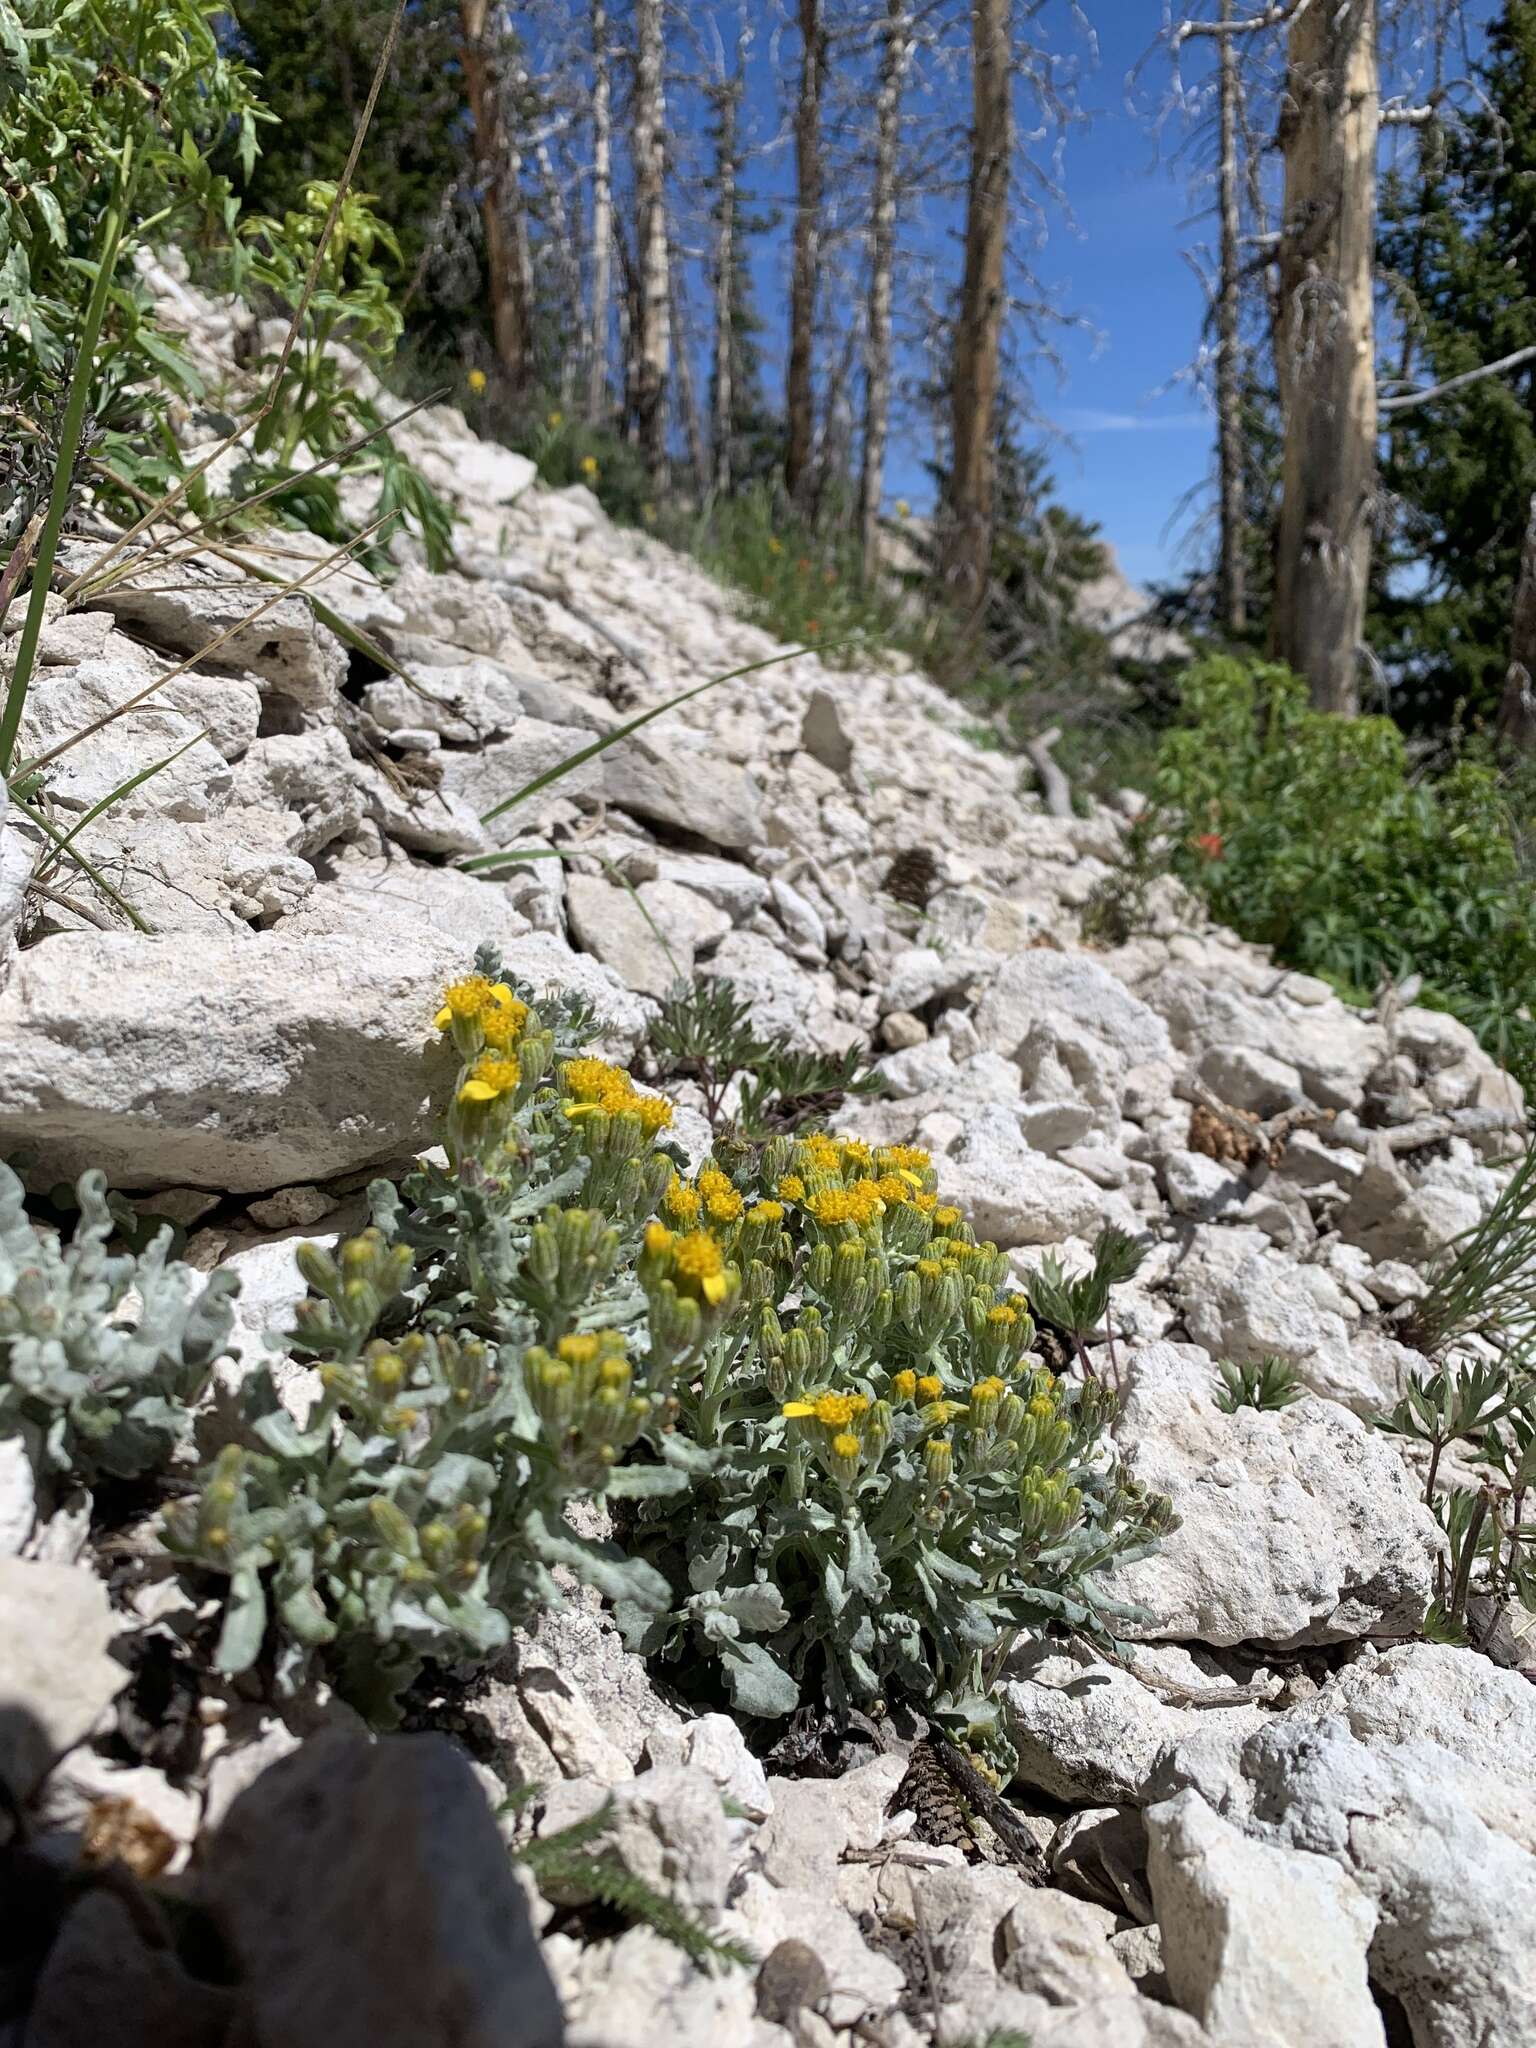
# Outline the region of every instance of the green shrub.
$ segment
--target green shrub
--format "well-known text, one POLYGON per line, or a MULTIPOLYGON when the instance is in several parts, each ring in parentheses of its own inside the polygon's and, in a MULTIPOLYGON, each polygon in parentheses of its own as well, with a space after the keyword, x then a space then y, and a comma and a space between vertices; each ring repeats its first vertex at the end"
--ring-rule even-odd
POLYGON ((839 1711, 904 1697, 957 1716, 972 1733, 989 1727, 992 1660, 1015 1629, 1056 1617, 1090 1629, 1118 1611, 1096 1575, 1149 1545, 1166 1522, 1167 1506, 1123 1482, 1105 1454, 1114 1398, 1096 1384, 1058 1381, 1029 1352, 1035 1331, 1022 1295, 1006 1293, 1007 1262, 939 1198, 926 1153, 813 1136, 773 1141, 726 1173, 717 1163, 670 1187, 640 1260, 676 1257, 679 1231, 715 1233, 742 1281, 745 1311, 720 1332, 699 1374, 674 1384, 675 1429, 709 1459, 686 1498, 642 1501, 629 1542, 678 1589, 671 1611, 657 1620, 620 1611, 632 1640, 697 1684, 701 1669, 718 1663, 737 1709, 767 1718, 826 1703, 839 1711))
MULTIPOLYGON (((239 203, 229 178, 212 165, 216 153, 249 170, 264 114, 250 69, 224 55, 214 25, 219 9, 193 0, 98 0, 88 9, 68 9, 55 0, 7 0, 0 8, 0 162, 5 166, 5 197, 0 209, 0 390, 6 402, 5 438, 39 443, 32 504, 48 494, 50 414, 61 404, 92 279, 92 267, 126 143, 132 144, 130 221, 153 222, 156 239, 192 252, 227 246, 239 203)), ((175 334, 158 325, 149 293, 133 271, 131 232, 112 277, 92 401, 99 453, 119 457, 165 409, 164 386, 188 399, 202 395, 201 382, 175 334)), ((16 531, 33 507, 11 507, 16 531)))
MULTIPOLYGON (((0 0, 0 159, 7 179, 0 219, 0 380, 7 443, 19 451, 0 483, 0 537, 15 537, 50 493, 61 444, 67 384, 80 354, 90 378, 89 430, 82 448, 93 490, 113 514, 133 519, 183 473, 183 458, 167 421, 167 393, 189 402, 221 397, 208 391, 175 331, 162 326, 132 259, 141 251, 172 247, 189 257, 198 283, 215 292, 265 292, 267 302, 293 311, 335 187, 316 185, 283 221, 242 217, 238 186, 256 159, 260 126, 271 121, 250 68, 227 53, 219 9, 197 0, 100 0, 88 7, 61 7, 52 0, 0 0), (99 269, 107 286, 98 329, 89 304, 99 269)), ((342 516, 334 477, 292 478, 301 443, 307 465, 336 458, 345 443, 382 425, 378 410, 347 386, 327 345, 344 339, 378 367, 389 360, 400 325, 379 260, 396 254, 391 235, 358 193, 348 193, 324 260, 294 358, 236 482, 240 494, 280 484, 266 512, 339 539, 355 530, 342 516)), ((379 477, 378 513, 396 511, 419 532, 435 567, 449 560, 449 511, 384 435, 345 464, 379 477)), ((220 511, 200 478, 188 489, 187 508, 202 517, 220 511)))
POLYGON ((883 1084, 856 1046, 837 1056, 795 1048, 782 1033, 760 1036, 751 1024, 750 1012, 727 979, 701 977, 675 986, 662 1001, 649 1026, 647 1047, 652 1077, 665 1082, 690 1081, 700 1088, 705 1113, 713 1126, 722 1123, 726 1093, 738 1076, 742 1080, 737 1121, 747 1137, 760 1138, 798 1128, 803 1123, 835 1112, 846 1097, 875 1094, 883 1084))
POLYGON ((1479 1595, 1501 1603, 1513 1597, 1536 1613, 1536 1526, 1526 1520, 1528 1498, 1536 1482, 1536 1378, 1528 1355, 1495 1363, 1459 1361, 1410 1378, 1405 1394, 1392 1410, 1376 1418, 1378 1427, 1428 1448, 1424 1498, 1446 1535, 1446 1551, 1436 1562, 1436 1595, 1426 1628, 1436 1640, 1465 1640, 1469 1599, 1479 1595), (1483 1468, 1480 1480, 1470 1482, 1464 1470, 1447 1477, 1443 1455, 1452 1444, 1465 1446, 1464 1455, 1483 1468))
POLYGON ((141 1253, 111 1253, 107 1246, 118 1226, 100 1174, 88 1173, 78 1183, 79 1220, 69 1246, 29 1219, 19 1178, 0 1163, 0 1437, 20 1436, 39 1479, 65 1473, 90 1483, 102 1475, 129 1480, 165 1468, 191 1431, 192 1409, 229 1334, 234 1277, 223 1275, 206 1280, 170 1259, 171 1231, 167 1225, 141 1253))
POLYGON ((1195 664, 1185 679, 1181 720, 1162 740, 1154 792, 1179 874, 1202 894, 1215 915, 1248 938, 1272 946, 1281 961, 1327 977, 1350 999, 1367 1003, 1383 976, 1423 975, 1424 999, 1452 1011, 1527 1083, 1536 1081, 1536 1028, 1527 1012, 1536 977, 1536 895, 1523 869, 1493 766, 1466 754, 1438 775, 1412 773, 1401 731, 1386 717, 1344 718, 1311 710, 1304 683, 1283 668, 1218 656, 1195 664))
POLYGON ((1054 1617, 1091 1629, 1118 1613, 1097 1574, 1155 1541, 1169 1508, 1118 1478, 1106 1429, 1114 1401, 1101 1387, 1056 1381, 1029 1353, 1034 1331, 1022 1295, 1004 1296, 1007 1264, 940 1200, 926 1153, 812 1137, 731 1144, 689 1180, 665 1141, 672 1108, 576 1044, 568 1016, 546 1020, 501 979, 495 955, 482 951, 475 974, 448 991, 442 1012, 445 1163, 373 1189, 374 1228, 330 1256, 304 1255, 312 1289, 290 1347, 318 1363, 323 1394, 302 1428, 282 1410, 269 1374, 250 1383, 243 1434, 167 1518, 171 1548, 231 1581, 219 1662, 234 1672, 269 1654, 279 1683, 296 1684, 318 1651, 357 1703, 378 1718, 424 1658, 480 1661, 534 1605, 558 1598, 554 1569, 566 1565, 613 1600, 627 1633, 695 1691, 725 1684, 744 1713, 782 1717, 804 1699, 843 1709, 905 1694, 988 1729, 990 1679, 1013 1630, 1054 1617), (579 1497, 621 1500, 623 1549, 574 1534, 561 1515, 579 1497))

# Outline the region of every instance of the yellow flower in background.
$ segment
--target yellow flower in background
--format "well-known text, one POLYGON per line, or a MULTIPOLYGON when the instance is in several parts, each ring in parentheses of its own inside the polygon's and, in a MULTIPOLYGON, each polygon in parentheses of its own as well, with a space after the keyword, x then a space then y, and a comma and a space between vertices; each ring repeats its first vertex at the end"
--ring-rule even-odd
POLYGON ((557 429, 562 426, 564 417, 562 412, 558 410, 552 410, 547 416, 547 425, 552 429, 557 429))
POLYGON ((582 473, 590 480, 594 481, 600 476, 600 466, 596 458, 590 454, 582 458, 580 465, 582 473))
POLYGON ((645 524, 650 525, 655 523, 658 515, 656 506, 648 501, 641 505, 641 517, 645 524))
POLYGON ((770 536, 767 544, 769 555, 780 556, 783 552, 783 544, 777 537, 770 536))
POLYGON ((483 393, 487 387, 488 380, 485 372, 478 368, 473 368, 468 372, 466 380, 469 390, 477 396, 483 393))
POLYGON ((911 509, 909 503, 904 499, 898 499, 895 504, 895 511, 898 518, 905 520, 910 516, 911 509))

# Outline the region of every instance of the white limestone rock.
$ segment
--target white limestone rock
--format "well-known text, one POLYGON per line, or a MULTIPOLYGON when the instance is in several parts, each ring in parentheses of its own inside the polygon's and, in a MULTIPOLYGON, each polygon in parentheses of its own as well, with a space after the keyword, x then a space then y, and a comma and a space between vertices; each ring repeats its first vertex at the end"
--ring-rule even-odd
POLYGON ((1135 1632, 1156 1638, 1224 1645, 1263 1640, 1285 1648, 1416 1630, 1433 1590, 1432 1565, 1444 1542, 1394 1444, 1337 1404, 1308 1398, 1278 1412, 1242 1407, 1230 1416, 1217 1407, 1214 1362, 1200 1349, 1162 1344, 1135 1351, 1127 1362, 1125 1402, 1117 1434, 1130 1476, 1173 1499, 1182 1521, 1153 1556, 1128 1565, 1116 1577, 1117 1592, 1149 1609, 1155 1621, 1135 1632))
POLYGON ((1377 1922, 1375 1906, 1338 1865, 1324 1856, 1252 1840, 1210 1809, 1195 1790, 1146 1810, 1150 1882, 1168 1985, 1177 2003, 1229 2048, 1384 2048, 1386 2034, 1368 1982, 1367 1955, 1377 1922))

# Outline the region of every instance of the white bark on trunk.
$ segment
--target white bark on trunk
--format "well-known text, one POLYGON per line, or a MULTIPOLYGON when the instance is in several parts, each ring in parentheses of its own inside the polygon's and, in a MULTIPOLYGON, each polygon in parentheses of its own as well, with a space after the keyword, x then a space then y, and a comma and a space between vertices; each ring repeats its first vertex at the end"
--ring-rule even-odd
POLYGON ((866 585, 873 581, 878 568, 878 539, 891 394, 891 323, 897 201, 897 179, 902 94, 912 53, 910 0, 888 0, 877 97, 875 151, 871 217, 871 270, 866 325, 865 398, 860 496, 860 572, 866 585))
POLYGON ((1376 157, 1379 103, 1375 0, 1313 0, 1291 26, 1282 142, 1285 162, 1277 352, 1285 438, 1274 633, 1276 653, 1307 678, 1317 708, 1351 714, 1356 708, 1376 490, 1377 413, 1373 313, 1376 157))

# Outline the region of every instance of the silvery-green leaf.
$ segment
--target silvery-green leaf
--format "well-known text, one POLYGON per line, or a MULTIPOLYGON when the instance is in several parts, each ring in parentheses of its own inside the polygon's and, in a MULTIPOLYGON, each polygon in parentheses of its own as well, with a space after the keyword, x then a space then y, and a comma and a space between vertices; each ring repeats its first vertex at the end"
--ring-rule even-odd
POLYGON ((778 1718, 794 1712, 799 1703, 800 1694, 798 1684, 757 1642, 743 1642, 723 1647, 722 1658, 726 1682, 733 1704, 742 1712, 762 1718, 778 1718))
POLYGON ((772 1633, 785 1626, 791 1617, 778 1586, 766 1583, 756 1583, 728 1591, 721 1598, 721 1607, 746 1629, 756 1633, 772 1633))
POLYGON ((267 1605, 261 1581, 255 1570, 238 1569, 231 1578, 215 1660, 217 1668, 226 1675, 233 1676, 249 1669, 259 1655, 267 1623, 267 1605))

